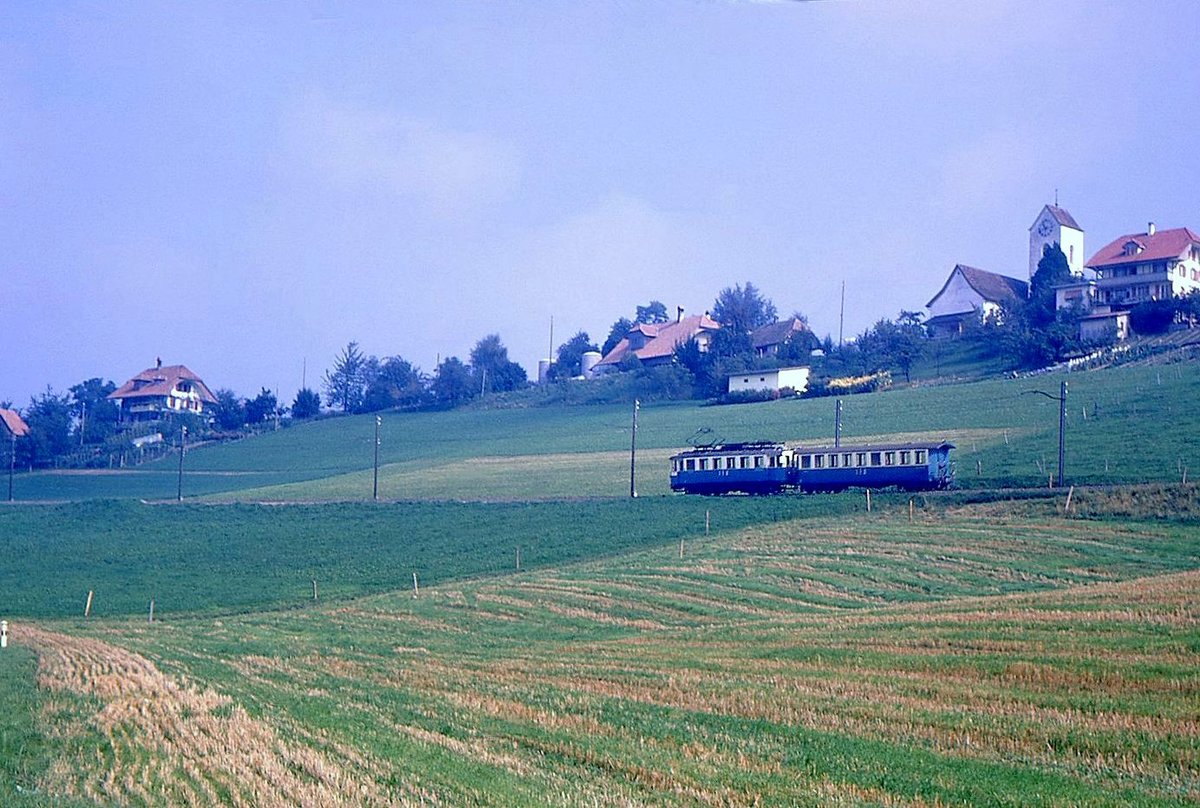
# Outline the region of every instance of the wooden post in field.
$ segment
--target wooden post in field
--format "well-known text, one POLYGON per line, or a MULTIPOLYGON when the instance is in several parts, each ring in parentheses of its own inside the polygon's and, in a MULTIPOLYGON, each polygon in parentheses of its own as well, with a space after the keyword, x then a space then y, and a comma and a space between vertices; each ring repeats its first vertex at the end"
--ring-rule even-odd
POLYGON ((1186 464, 1182 470, 1182 474, 1181 483, 1186 485, 1187 481, 1187 472, 1188 470, 1186 464))
POLYGON ((977 475, 981 475, 981 460, 977 458, 976 461, 977 475))
POLYGON ((710 511, 706 509, 705 520, 705 537, 709 536, 710 532, 710 511))
POLYGON ((1054 485, 1054 478, 1053 474, 1050 474, 1049 477, 1048 487, 1049 489, 1053 489, 1054 485))
POLYGON ((317 581, 314 577, 312 580, 312 589, 313 593, 312 598, 314 601, 318 601, 318 588, 317 581))
POLYGON ((909 503, 909 521, 911 524, 914 520, 914 500, 910 498, 909 503))
POLYGON ((90 617, 90 613, 92 605, 93 600, 94 592, 93 590, 89 590, 87 597, 85 608, 85 618, 90 617))
POLYGON ((1009 433, 1007 429, 1005 429, 1004 432, 1005 444, 1006 446, 1010 445, 1009 440, 1009 433))
POLYGON ((152 624, 154 619, 154 600, 150 600, 149 607, 148 622, 152 624))
POLYGON ((866 510, 869 514, 871 511, 871 492, 869 488, 865 490, 865 494, 866 510))
POLYGON ((417 598, 419 594, 418 576, 415 571, 412 573, 413 583, 413 597, 417 598))
POLYGON ((1073 484, 1069 489, 1065 504, 1065 508, 1064 509, 1066 513, 1070 513, 1071 509, 1071 505, 1074 488, 1073 484))
POLYGON ((520 548, 519 545, 516 549, 516 571, 520 572, 520 567, 521 555, 520 548))
POLYGON ((684 540, 685 539, 681 538, 679 548, 679 558, 683 560, 684 554, 684 540))

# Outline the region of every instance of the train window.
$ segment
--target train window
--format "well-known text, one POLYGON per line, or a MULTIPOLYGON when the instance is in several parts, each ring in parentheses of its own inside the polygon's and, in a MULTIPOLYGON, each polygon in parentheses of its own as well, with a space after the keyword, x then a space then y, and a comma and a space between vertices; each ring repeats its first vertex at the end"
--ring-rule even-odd
POLYGON ((740 456, 738 459, 739 468, 747 468, 748 464, 748 458, 745 456, 740 456))
POLYGON ((829 464, 829 468, 837 468, 839 465, 839 456, 836 454, 831 454, 828 456, 829 464))
POLYGON ((842 465, 845 467, 851 467, 853 464, 853 455, 849 453, 845 453, 842 457, 842 465))
POLYGON ((735 466, 735 457, 730 456, 726 458, 726 469, 733 469, 735 466))
POLYGON ((812 455, 802 455, 800 458, 800 467, 803 469, 808 469, 812 467, 812 455))
POLYGON ((916 464, 923 465, 927 463, 927 454, 925 450, 915 450, 915 460, 916 464))
POLYGON ((902 450, 900 453, 900 465, 909 465, 911 452, 902 450))
POLYGON ((825 456, 820 454, 818 454, 813 456, 815 468, 823 468, 824 464, 825 456))
POLYGON ((764 460, 763 456, 759 455, 760 456, 754 456, 754 468, 763 468, 763 460, 764 460))
POLYGON ((884 455, 884 464, 888 466, 895 465, 896 456, 896 452, 885 452, 884 455))
POLYGON ((686 460, 686 468, 690 471, 695 470, 695 459, 690 458, 686 460))
POLYGON ((870 455, 870 466, 880 466, 882 463, 882 457, 880 452, 871 452, 870 455))
POLYGON ((867 453, 856 453, 856 465, 861 467, 867 465, 867 453))
POLYGON ((699 458, 699 470, 708 470, 708 458, 699 458))

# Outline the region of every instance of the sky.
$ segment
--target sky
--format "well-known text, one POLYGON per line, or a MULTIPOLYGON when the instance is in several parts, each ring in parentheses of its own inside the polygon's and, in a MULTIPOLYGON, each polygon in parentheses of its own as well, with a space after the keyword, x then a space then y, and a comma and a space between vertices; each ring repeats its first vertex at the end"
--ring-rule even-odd
POLYGON ((466 358, 477 339, 496 332, 531 376, 554 343, 582 330, 601 344, 614 321, 652 300, 701 314, 725 287, 752 281, 784 315, 800 311, 818 335, 838 337, 841 284, 846 338, 903 309, 922 309, 958 262, 1025 279, 1030 224, 1054 195, 1084 228, 1088 255, 1122 234, 1186 225, 1199 231, 1200 3, 1056 0, 753 2, 749 0, 449 0, 422 2, 0 2, 0 320, 8 345, 0 354, 0 399, 24 408, 32 396, 98 376, 119 383, 156 362, 187 365, 210 385, 252 397, 265 386, 289 403, 303 382, 313 389, 349 340, 378 357, 400 355, 430 374, 447 355, 466 358))

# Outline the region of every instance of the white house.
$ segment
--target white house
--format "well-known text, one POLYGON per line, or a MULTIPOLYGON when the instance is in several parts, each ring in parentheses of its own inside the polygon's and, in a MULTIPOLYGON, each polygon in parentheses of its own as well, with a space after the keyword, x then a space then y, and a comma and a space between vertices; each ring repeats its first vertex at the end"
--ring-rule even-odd
POLYGON ((1146 232, 1123 235, 1103 247, 1086 263, 1096 274, 1094 300, 1096 307, 1129 308, 1142 302, 1180 297, 1200 289, 1200 236, 1186 227, 1159 231, 1151 222, 1146 232))
POLYGON ((107 397, 120 405, 123 420, 156 419, 166 412, 190 412, 198 415, 202 413, 205 406, 215 404, 216 399, 203 380, 183 365, 164 366, 159 359, 155 367, 147 369, 136 375, 107 397))
POLYGON ((761 391, 778 391, 790 388, 798 394, 804 392, 807 388, 810 372, 809 367, 786 367, 768 370, 752 371, 731 375, 728 379, 728 392, 761 391))
POLYGON ((942 288, 926 305, 929 312, 926 324, 933 336, 942 336, 961 333, 965 324, 970 320, 980 321, 1002 317, 1002 306, 1007 302, 1026 299, 1028 295, 1028 283, 1017 279, 960 264, 955 266, 942 288))

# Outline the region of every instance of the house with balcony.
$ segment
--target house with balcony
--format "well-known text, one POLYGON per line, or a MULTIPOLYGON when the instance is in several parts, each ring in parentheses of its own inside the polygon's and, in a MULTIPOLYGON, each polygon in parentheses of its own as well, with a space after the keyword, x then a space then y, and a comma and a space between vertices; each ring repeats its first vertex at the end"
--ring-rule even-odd
POLYGON ((198 415, 202 414, 206 406, 216 404, 217 400, 202 379, 183 365, 163 366, 160 358, 155 367, 146 369, 129 380, 106 398, 118 403, 121 409, 121 420, 126 421, 158 419, 165 414, 186 412, 198 415))
POLYGON ((1200 236, 1186 227, 1159 231, 1151 221, 1145 232, 1122 235, 1105 246, 1088 261, 1086 266, 1095 272, 1096 277, 1091 292, 1093 308, 1106 307, 1112 310, 1127 310, 1140 303, 1181 297, 1200 289, 1200 236))

